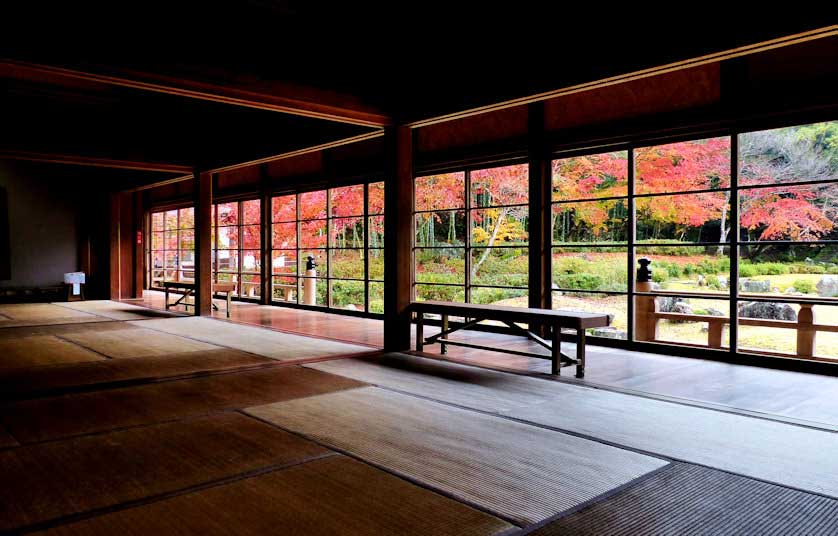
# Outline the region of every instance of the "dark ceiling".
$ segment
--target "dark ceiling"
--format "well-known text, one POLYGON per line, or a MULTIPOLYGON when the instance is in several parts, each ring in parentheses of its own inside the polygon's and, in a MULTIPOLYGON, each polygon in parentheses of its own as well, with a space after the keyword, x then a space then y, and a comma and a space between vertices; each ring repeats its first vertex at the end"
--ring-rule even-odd
MULTIPOLYGON (((575 4, 546 9, 540 3, 508 2, 495 9, 485 2, 474 8, 457 2, 392 2, 381 6, 370 4, 251 0, 213 2, 148 0, 144 2, 66 3, 23 2, 5 7, 2 57, 89 70, 116 67, 218 82, 290 82, 350 94, 400 120, 417 120, 614 75, 829 25, 822 14, 799 16, 789 12, 742 17, 708 6, 688 5, 678 12, 637 4, 623 9, 575 4)), ((113 87, 56 87, 13 81, 4 100, 4 145, 23 148, 35 145, 50 150, 215 166, 267 156, 369 131, 362 127, 113 87)))

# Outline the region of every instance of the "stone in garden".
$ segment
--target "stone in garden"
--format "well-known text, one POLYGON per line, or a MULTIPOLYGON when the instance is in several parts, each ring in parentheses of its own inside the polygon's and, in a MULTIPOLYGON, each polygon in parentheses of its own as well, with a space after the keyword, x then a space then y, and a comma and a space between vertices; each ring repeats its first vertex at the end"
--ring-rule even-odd
POLYGON ((728 288, 728 278, 724 276, 719 276, 717 277, 719 284, 720 288, 724 289, 728 288))
POLYGON ((766 280, 754 280, 745 278, 740 280, 740 290, 744 292, 769 292, 771 289, 770 281, 766 280))
POLYGON ((626 339, 626 333, 611 326, 608 327, 596 328, 592 330, 592 335, 595 336, 612 339, 626 339))
POLYGON ((717 309, 713 308, 707 308, 706 311, 708 315, 713 316, 724 316, 723 312, 717 309))
POLYGON ((785 294, 796 294, 798 293, 795 287, 788 287, 785 292, 785 294))
POLYGON ((806 257, 804 262, 808 265, 812 265, 815 264, 815 261, 812 259, 808 257, 806 257))
POLYGON ((818 295, 822 297, 838 297, 838 277, 828 275, 821 278, 816 285, 818 291, 818 295))
POLYGON ((666 296, 662 296, 656 298, 658 302, 660 312, 673 312, 673 308, 675 304, 680 300, 675 297, 666 296))
POLYGON ((739 304, 739 317, 762 319, 797 321, 797 314, 791 305, 783 303, 769 302, 745 302, 739 304))
POLYGON ((693 309, 688 303, 681 301, 677 302, 672 308, 672 312, 676 313, 687 314, 693 314, 693 309))

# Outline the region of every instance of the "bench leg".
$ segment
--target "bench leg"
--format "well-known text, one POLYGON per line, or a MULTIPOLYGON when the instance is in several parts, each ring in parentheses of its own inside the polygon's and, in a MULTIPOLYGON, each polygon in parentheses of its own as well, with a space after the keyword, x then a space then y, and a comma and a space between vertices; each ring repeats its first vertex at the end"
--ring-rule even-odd
POLYGON ((586 349, 586 330, 582 329, 577 331, 577 361, 576 378, 584 378, 585 371, 586 349))
POLYGON ((423 351, 424 341, 423 327, 424 313, 417 313, 416 322, 416 351, 423 351))
POLYGON ((557 376, 561 376, 561 327, 555 324, 552 328, 552 348, 551 352, 552 360, 552 368, 551 373, 557 376))
MULTIPOLYGON (((449 330, 449 318, 447 314, 443 314, 442 317, 442 332, 449 330)), ((447 354, 447 345, 444 343, 440 343, 441 350, 441 354, 443 355, 447 354)))
POLYGON ((231 296, 231 291, 226 292, 226 300, 227 304, 226 315, 227 318, 230 318, 231 296))
POLYGON ((169 310, 170 307, 169 302, 169 290, 167 287, 165 290, 165 309, 168 310, 169 310))

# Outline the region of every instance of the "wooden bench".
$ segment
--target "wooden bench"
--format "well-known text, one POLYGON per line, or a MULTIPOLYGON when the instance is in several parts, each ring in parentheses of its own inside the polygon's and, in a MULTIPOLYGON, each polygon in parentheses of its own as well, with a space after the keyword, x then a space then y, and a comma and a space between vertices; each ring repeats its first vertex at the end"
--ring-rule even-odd
MULTIPOLYGON (((165 281, 163 285, 165 292, 165 306, 166 310, 177 305, 183 305, 188 309, 191 305, 193 308, 195 304, 185 301, 189 296, 193 296, 196 286, 195 282, 185 282, 165 281), (169 303, 169 296, 170 290, 183 295, 173 303, 169 303)), ((230 310, 232 293, 236 291, 236 283, 232 282, 217 282, 212 284, 212 293, 225 293, 227 305, 226 316, 230 318, 230 310)), ((218 310, 217 304, 213 303, 212 306, 214 310, 218 310)))
POLYGON ((451 345, 502 352, 530 357, 545 358, 543 354, 492 347, 452 340, 447 337, 456 331, 469 328, 484 320, 493 320, 502 322, 515 332, 536 342, 551 352, 552 374, 560 375, 561 367, 577 364, 576 377, 583 378, 585 369, 585 346, 586 342, 585 329, 609 326, 609 318, 607 314, 491 305, 467 304, 432 301, 411 302, 410 312, 416 313, 416 350, 422 352, 424 345, 437 343, 441 344, 441 353, 446 354, 446 345, 451 345), (561 332, 563 328, 576 330, 577 336, 577 354, 576 360, 561 352, 561 332), (438 334, 425 338, 423 332, 425 314, 439 314, 442 320, 442 330, 438 334), (543 325, 552 327, 552 341, 548 341, 528 330, 523 329, 516 323, 525 323, 529 325, 543 325), (449 316, 459 316, 465 319, 464 323, 453 328, 449 327, 449 316))

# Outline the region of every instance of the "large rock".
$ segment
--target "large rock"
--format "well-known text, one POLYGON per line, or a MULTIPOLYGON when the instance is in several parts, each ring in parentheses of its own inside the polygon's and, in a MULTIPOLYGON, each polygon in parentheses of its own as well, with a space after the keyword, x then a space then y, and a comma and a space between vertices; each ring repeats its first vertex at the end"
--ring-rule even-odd
POLYGON ((675 303, 671 311, 675 313, 686 314, 693 314, 693 310, 691 306, 687 303, 683 301, 678 301, 680 302, 675 303))
POLYGON ((797 321, 797 314, 791 305, 785 303, 767 302, 745 302, 738 305, 739 317, 761 319, 797 321))
POLYGON ((740 290, 744 292, 761 293, 768 292, 771 290, 771 286, 770 281, 766 280, 754 280, 745 278, 740 280, 740 290))
POLYGON ((659 312, 674 312, 674 306, 678 303, 684 301, 678 297, 664 296, 660 296, 656 298, 659 305, 659 312))
POLYGON ((820 297, 838 297, 838 276, 827 275, 821 278, 816 285, 820 297))
POLYGON ((627 337, 625 331, 619 330, 611 326, 607 327, 596 328, 592 330, 591 334, 595 336, 612 339, 626 339, 627 337))

